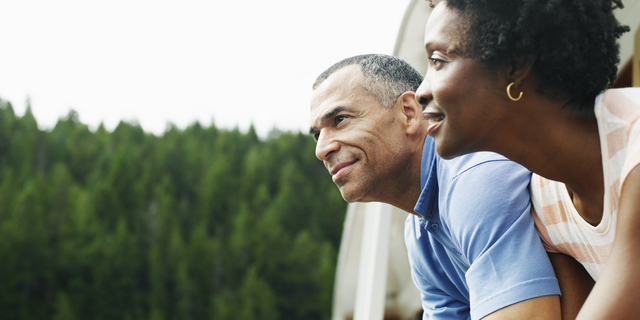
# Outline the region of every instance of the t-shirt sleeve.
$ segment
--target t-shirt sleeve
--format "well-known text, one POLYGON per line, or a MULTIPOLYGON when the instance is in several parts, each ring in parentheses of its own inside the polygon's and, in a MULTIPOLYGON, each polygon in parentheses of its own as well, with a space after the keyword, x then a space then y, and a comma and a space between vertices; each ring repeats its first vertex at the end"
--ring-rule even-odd
POLYGON ((450 232, 454 241, 470 265, 466 275, 470 295, 471 315, 472 319, 479 319, 506 306, 526 300, 547 295, 559 295, 560 291, 551 264, 535 229, 532 216, 528 188, 530 180, 530 173, 518 164, 505 160, 492 160, 477 164, 452 178, 447 198, 450 232))

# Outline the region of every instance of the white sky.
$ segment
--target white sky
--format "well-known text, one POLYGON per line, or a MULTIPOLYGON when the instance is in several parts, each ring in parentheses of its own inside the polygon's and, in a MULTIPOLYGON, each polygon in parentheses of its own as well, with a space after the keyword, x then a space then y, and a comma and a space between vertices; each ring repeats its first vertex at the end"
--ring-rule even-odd
POLYGON ((245 131, 252 122, 263 138, 274 126, 283 131, 308 131, 310 88, 317 75, 341 58, 364 53, 392 53, 397 33, 409 0, 163 0, 64 0, 48 1, 2 0, 0 7, 0 98, 13 104, 17 114, 23 116, 27 97, 41 129, 49 129, 72 109, 79 113, 80 121, 95 129, 101 122, 112 131, 120 120, 137 121, 148 132, 162 134, 169 122, 183 128, 197 121, 207 126, 213 121, 217 127, 230 129, 236 126, 245 131))

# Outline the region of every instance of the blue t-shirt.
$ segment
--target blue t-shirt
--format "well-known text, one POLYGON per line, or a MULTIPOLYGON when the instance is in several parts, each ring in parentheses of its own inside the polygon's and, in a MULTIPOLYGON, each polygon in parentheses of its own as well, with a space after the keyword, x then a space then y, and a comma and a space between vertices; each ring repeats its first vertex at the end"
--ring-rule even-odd
POLYGON ((534 226, 530 211, 530 201, 528 189, 531 174, 525 168, 495 153, 485 152, 474 153, 445 161, 436 155, 433 139, 427 136, 424 147, 421 172, 421 182, 422 192, 414 210, 422 216, 409 215, 405 223, 405 238, 414 282, 421 293, 425 319, 479 319, 506 306, 532 298, 549 295, 559 295, 560 291, 550 262, 534 226))

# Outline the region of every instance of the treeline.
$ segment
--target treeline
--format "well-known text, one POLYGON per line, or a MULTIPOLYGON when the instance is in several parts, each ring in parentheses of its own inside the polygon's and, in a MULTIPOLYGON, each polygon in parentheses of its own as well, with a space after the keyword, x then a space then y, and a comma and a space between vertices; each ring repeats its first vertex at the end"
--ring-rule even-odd
POLYGON ((10 103, 0 100, 0 319, 53 319, 57 320, 90 319, 329 319, 336 260, 346 205, 322 164, 314 155, 315 143, 306 134, 273 132, 266 139, 260 139, 252 127, 245 133, 194 124, 183 130, 170 125, 162 136, 145 133, 139 125, 121 122, 112 133, 101 127, 92 132, 73 111, 50 130, 40 131, 29 107, 23 117, 16 116, 10 103))

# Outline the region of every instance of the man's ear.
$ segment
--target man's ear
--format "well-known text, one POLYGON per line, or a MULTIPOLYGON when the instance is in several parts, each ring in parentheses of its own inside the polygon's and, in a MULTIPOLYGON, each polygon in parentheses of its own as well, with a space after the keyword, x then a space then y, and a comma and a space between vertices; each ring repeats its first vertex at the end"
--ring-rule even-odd
POLYGON ((516 88, 520 86, 530 74, 533 65, 536 59, 536 54, 515 54, 509 61, 507 67, 507 80, 509 83, 514 82, 516 88))
POLYGON ((411 135, 416 134, 420 125, 422 117, 422 106, 416 101, 415 96, 415 92, 407 91, 402 94, 399 98, 400 104, 401 102, 402 112, 405 117, 406 125, 406 134, 411 135))

